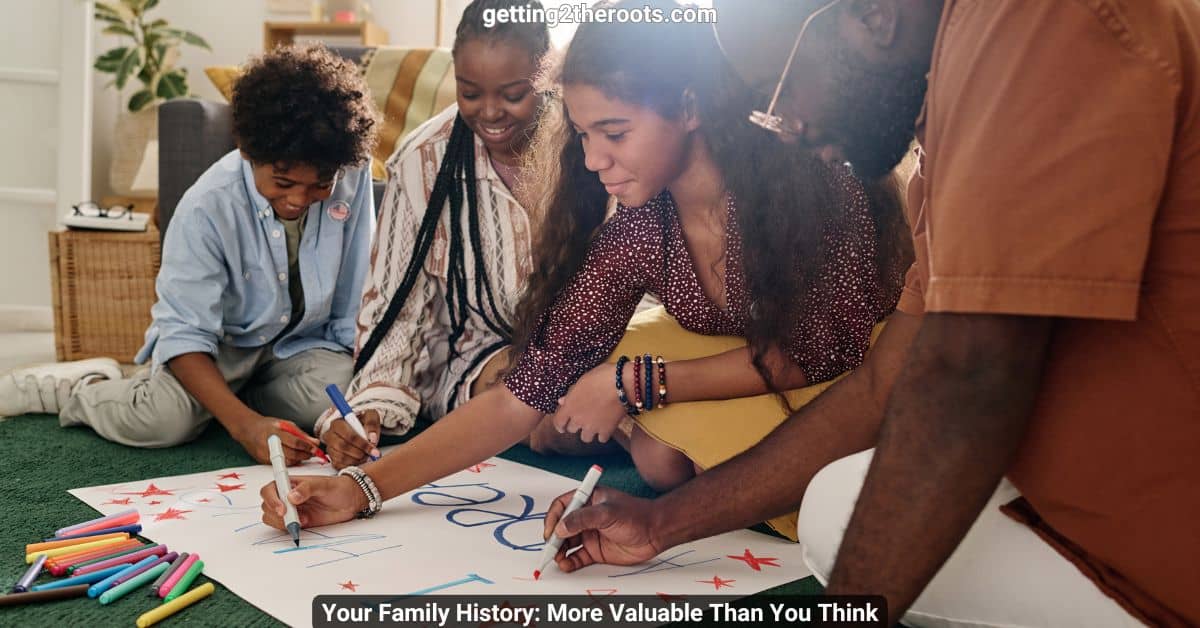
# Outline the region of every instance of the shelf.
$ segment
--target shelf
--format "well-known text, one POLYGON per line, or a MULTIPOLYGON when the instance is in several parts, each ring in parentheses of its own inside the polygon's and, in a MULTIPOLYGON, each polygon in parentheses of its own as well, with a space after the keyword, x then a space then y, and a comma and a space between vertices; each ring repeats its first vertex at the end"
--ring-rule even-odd
POLYGON ((312 36, 356 37, 362 46, 375 46, 388 44, 388 33, 372 22, 341 23, 335 22, 264 22, 264 50, 270 50, 279 45, 291 45, 297 35, 312 36))

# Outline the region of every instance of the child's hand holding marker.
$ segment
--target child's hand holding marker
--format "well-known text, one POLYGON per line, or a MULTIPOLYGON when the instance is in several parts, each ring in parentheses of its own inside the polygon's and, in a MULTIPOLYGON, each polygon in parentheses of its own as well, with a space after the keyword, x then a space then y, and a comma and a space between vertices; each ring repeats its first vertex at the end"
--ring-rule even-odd
POLYGON ((334 467, 339 469, 352 465, 358 465, 370 460, 376 460, 381 455, 377 447, 381 428, 381 423, 377 412, 373 410, 365 410, 359 415, 352 410, 335 385, 327 386, 326 391, 338 412, 345 419, 341 421, 332 421, 323 436, 334 467))
POLYGON ((320 441, 304 434, 291 421, 270 417, 264 417, 248 423, 235 431, 231 430, 231 435, 259 464, 270 464, 270 454, 266 443, 269 436, 273 434, 280 438, 287 465, 295 465, 303 462, 313 455, 313 450, 319 447, 320 441), (284 424, 290 425, 293 429, 289 430, 280 426, 284 424))

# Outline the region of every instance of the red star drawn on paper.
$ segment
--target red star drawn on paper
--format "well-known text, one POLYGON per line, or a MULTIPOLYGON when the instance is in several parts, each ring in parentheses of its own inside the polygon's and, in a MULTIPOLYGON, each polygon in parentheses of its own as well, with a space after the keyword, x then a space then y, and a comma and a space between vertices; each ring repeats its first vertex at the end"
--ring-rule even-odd
POLYGON ((162 502, 158 500, 153 500, 148 502, 147 501, 147 505, 151 505, 152 506, 156 505, 160 505, 162 502))
POLYGON ((715 575, 712 580, 698 580, 695 582, 713 584, 716 590, 718 590, 723 587, 734 588, 730 583, 735 582, 735 579, 725 580, 715 575))
POLYGON ((183 515, 192 511, 186 510, 171 508, 169 508, 165 511, 155 515, 155 521, 159 521, 171 519, 177 519, 182 520, 186 519, 183 515))
POLYGON ((481 473, 483 469, 490 467, 494 467, 497 465, 490 463, 484 462, 468 467, 466 470, 473 473, 481 473))
POLYGON ((114 499, 103 503, 102 505, 106 505, 110 504, 115 505, 131 505, 131 498, 126 498, 114 499))
POLYGON ((136 495, 144 498, 158 495, 169 496, 174 494, 171 490, 164 490, 159 488, 151 482, 144 491, 136 492, 126 492, 120 493, 126 495, 136 495))
POLYGON ((764 565, 776 567, 781 567, 777 562, 780 559, 773 557, 755 557, 748 548, 747 548, 742 556, 727 555, 728 558, 744 561, 749 567, 756 571, 761 571, 760 565, 764 565))
POLYGON ((241 479, 240 474, 236 472, 231 472, 229 473, 218 475, 218 479, 236 479, 234 480, 241 479))
POLYGON ((344 590, 348 590, 353 592, 357 592, 357 587, 361 585, 355 583, 351 580, 347 580, 349 581, 343 583, 339 583, 339 586, 344 590))
POLYGON ((666 602, 681 601, 687 599, 686 596, 680 595, 675 595, 659 592, 655 594, 662 600, 666 602))
POLYGON ((199 503, 209 503, 211 500, 208 498, 202 498, 196 501, 199 503))
POLYGON ((220 490, 221 493, 238 490, 242 490, 246 484, 227 485, 219 483, 216 483, 216 487, 220 490))

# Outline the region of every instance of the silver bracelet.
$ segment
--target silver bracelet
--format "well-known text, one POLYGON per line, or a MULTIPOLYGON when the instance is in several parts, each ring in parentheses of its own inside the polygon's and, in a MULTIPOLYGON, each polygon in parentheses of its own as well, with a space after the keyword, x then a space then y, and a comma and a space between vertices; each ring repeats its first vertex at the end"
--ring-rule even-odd
POLYGON ((360 468, 356 466, 347 466, 339 471, 337 475, 346 475, 351 477, 356 483, 366 496, 368 504, 366 508, 356 514, 357 518, 370 518, 376 515, 382 508, 382 504, 383 500, 379 491, 372 479, 360 468))

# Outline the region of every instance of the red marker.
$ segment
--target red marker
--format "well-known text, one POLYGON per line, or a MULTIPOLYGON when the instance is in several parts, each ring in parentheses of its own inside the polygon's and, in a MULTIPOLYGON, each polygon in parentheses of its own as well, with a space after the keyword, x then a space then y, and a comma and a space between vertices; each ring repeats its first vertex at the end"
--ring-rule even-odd
MULTIPOLYGON (((278 428, 292 435, 311 441, 313 438, 302 431, 292 423, 288 421, 279 420, 277 423, 278 428)), ((312 453, 321 459, 325 462, 330 462, 328 456, 321 450, 319 446, 315 445, 312 453)))
MULTIPOLYGON (((570 503, 561 515, 564 518, 580 508, 589 500, 596 484, 602 472, 602 468, 598 465, 592 465, 579 487, 575 492, 570 503)), ((563 541, 557 534, 552 533, 551 537, 545 544, 540 559, 539 568, 533 572, 535 581, 539 579, 543 569, 552 562, 563 541)))

